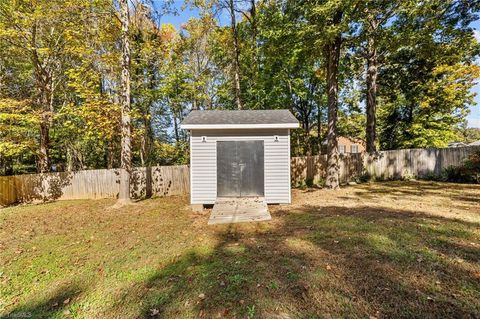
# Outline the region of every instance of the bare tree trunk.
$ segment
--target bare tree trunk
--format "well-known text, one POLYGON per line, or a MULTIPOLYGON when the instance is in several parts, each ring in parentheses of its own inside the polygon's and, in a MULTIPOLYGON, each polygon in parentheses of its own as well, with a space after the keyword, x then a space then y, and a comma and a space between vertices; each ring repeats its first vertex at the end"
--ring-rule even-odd
POLYGON ((121 157, 120 180, 120 188, 118 202, 120 204, 130 202, 130 185, 131 163, 131 129, 130 106, 130 52, 128 35, 129 23, 129 17, 128 0, 120 0, 121 21, 122 27, 121 37, 122 45, 122 61, 121 90, 121 133, 122 137, 121 142, 121 157))
MULTIPOLYGON (((256 5, 255 1, 257 0, 251 0, 250 3, 251 4, 250 11, 252 27, 252 29, 255 45, 255 49, 257 46, 257 31, 256 12, 256 5)), ((257 58, 256 54, 255 57, 256 58, 257 58)))
POLYGON ((317 120, 317 136, 318 150, 318 154, 316 155, 320 155, 322 151, 321 149, 322 147, 321 129, 321 108, 319 103, 318 107, 317 120))
MULTIPOLYGON (((366 81, 367 87, 367 100, 366 111, 367 115, 366 130, 366 148, 367 152, 371 153, 376 151, 376 109, 377 105, 376 101, 377 89, 377 76, 378 72, 377 61, 377 52, 375 40, 374 35, 370 34, 368 38, 367 57, 367 77, 366 81)), ((375 20, 371 21, 372 28, 376 28, 375 20)))
POLYGON ((177 144, 178 144, 178 143, 180 139, 179 133, 178 122, 176 114, 175 113, 173 117, 174 121, 173 122, 174 126, 175 140, 177 144))
POLYGON ((66 160, 67 164, 66 167, 66 171, 69 172, 73 171, 73 156, 71 148, 69 145, 67 145, 66 150, 66 160))
POLYGON ((113 168, 114 164, 114 149, 112 141, 109 141, 107 145, 107 169, 109 169, 113 168))
POLYGON ((251 6, 250 10, 252 29, 252 35, 254 43, 254 58, 256 71, 258 71, 257 69, 259 65, 258 61, 257 42, 258 34, 257 19, 256 12, 257 14, 256 5, 256 0, 251 0, 251 6))
POLYGON ((234 54, 234 83, 235 101, 237 109, 241 110, 243 108, 242 104, 241 95, 240 72, 240 66, 239 62, 240 52, 238 40, 238 32, 236 24, 235 9, 234 2, 233 0, 229 0, 229 7, 231 18, 231 25, 233 42, 234 54))
POLYGON ((49 171, 50 161, 49 154, 50 140, 49 136, 50 126, 51 112, 53 112, 53 107, 52 100, 49 94, 50 83, 51 79, 49 75, 43 67, 36 50, 36 44, 37 26, 34 22, 32 29, 32 37, 31 39, 32 53, 31 57, 34 68, 35 86, 37 91, 37 95, 35 99, 36 106, 41 110, 40 123, 40 135, 38 161, 38 169, 41 174, 49 171))
POLYGON ((145 166, 145 162, 146 146, 145 135, 143 135, 142 137, 141 135, 140 148, 140 161, 141 167, 143 167, 145 166))
POLYGON ((40 128, 40 137, 39 160, 39 166, 38 168, 40 173, 44 173, 49 171, 50 162, 49 157, 49 143, 50 145, 49 132, 50 128, 49 119, 47 114, 43 114, 41 117, 40 128))
MULTIPOLYGON (((341 34, 338 34, 335 38, 332 43, 328 44, 326 48, 327 60, 327 80, 328 102, 328 126, 327 137, 328 141, 327 148, 327 168, 326 187, 334 190, 339 189, 339 166, 338 162, 339 158, 338 148, 337 131, 338 95, 338 68, 342 41, 341 34)), ((337 24, 341 22, 342 12, 338 12, 334 18, 334 23, 337 24)))
MULTIPOLYGON (((260 63, 259 62, 259 58, 257 41, 258 37, 257 16, 256 17, 257 12, 256 5, 256 0, 250 0, 250 16, 252 32, 253 48, 253 58, 254 64, 253 69, 252 84, 251 84, 254 88, 256 85, 256 80, 258 79, 259 67, 260 63)), ((256 96, 257 103, 260 101, 258 96, 256 96)))
POLYGON ((310 141, 310 135, 309 137, 310 129, 310 125, 308 119, 308 114, 307 114, 304 120, 304 125, 303 123, 304 129, 303 139, 304 149, 304 153, 306 156, 310 156, 312 155, 310 141))
POLYGON ((150 117, 148 115, 144 117, 144 124, 145 130, 144 135, 142 139, 142 150, 143 154, 144 162, 147 165, 151 165, 151 153, 153 141, 153 135, 150 117))

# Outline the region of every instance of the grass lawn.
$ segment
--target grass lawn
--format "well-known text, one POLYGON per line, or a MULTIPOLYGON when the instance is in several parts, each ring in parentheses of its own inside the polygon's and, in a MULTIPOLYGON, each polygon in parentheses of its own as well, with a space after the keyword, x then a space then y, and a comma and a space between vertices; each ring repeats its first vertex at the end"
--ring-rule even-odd
POLYGON ((350 186, 337 192, 310 189, 293 191, 293 206, 271 206, 273 221, 253 224, 207 226, 208 215, 191 213, 186 196, 144 200, 120 210, 108 210, 115 200, 82 200, 13 207, 0 210, 0 317, 79 318, 397 318, 480 318, 480 185, 447 184, 432 182, 388 182, 350 186))

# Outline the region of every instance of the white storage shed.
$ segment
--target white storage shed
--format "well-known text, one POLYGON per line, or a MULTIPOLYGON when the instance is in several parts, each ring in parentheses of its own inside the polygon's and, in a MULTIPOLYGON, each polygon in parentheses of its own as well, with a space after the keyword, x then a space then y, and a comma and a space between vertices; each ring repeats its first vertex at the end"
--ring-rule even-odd
POLYGON ((190 183, 191 205, 215 204, 217 198, 230 197, 248 197, 252 196, 264 197, 267 204, 291 203, 290 160, 290 129, 298 128, 299 123, 289 110, 207 110, 203 111, 191 111, 181 124, 181 128, 190 131, 190 183))

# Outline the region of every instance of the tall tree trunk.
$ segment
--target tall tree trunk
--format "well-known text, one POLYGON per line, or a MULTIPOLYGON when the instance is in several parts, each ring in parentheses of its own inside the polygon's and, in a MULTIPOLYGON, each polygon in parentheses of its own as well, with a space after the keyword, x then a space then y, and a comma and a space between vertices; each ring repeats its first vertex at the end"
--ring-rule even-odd
POLYGON ((68 144, 66 147, 66 171, 69 172, 73 171, 73 156, 71 148, 68 144))
MULTIPOLYGON (((376 101, 377 89, 377 76, 378 72, 377 61, 377 51, 373 30, 368 37, 367 52, 367 100, 366 111, 367 115, 366 130, 366 148, 367 152, 371 153, 376 151, 376 109, 377 105, 376 101)), ((374 18, 370 24, 375 29, 376 27, 374 18)))
POLYGON ((240 50, 238 40, 238 32, 236 24, 235 9, 234 2, 233 0, 229 0, 229 7, 231 18, 231 25, 233 42, 234 54, 234 85, 235 101, 237 109, 241 110, 243 108, 242 104, 241 95, 240 72, 240 63, 239 65, 240 50))
POLYGON ((257 13, 256 6, 256 0, 251 0, 251 5, 250 12, 251 18, 253 43, 255 67, 255 71, 258 72, 259 63, 258 58, 258 50, 257 43, 258 33, 257 20, 256 11, 257 13))
POLYGON ((49 148, 50 142, 49 133, 50 127, 48 114, 42 114, 40 124, 40 137, 39 160, 39 166, 38 168, 40 173, 44 173, 49 171, 50 162, 49 157, 49 148))
POLYGON ((107 162, 106 160, 107 169, 110 169, 114 167, 114 156, 115 158, 114 150, 114 146, 112 142, 113 141, 108 141, 107 146, 107 162))
POLYGON ((317 119, 317 136, 318 150, 318 154, 316 155, 320 155, 322 151, 322 146, 321 127, 321 109, 320 104, 318 104, 317 119))
POLYGON ((128 0, 120 0, 121 21, 122 27, 121 35, 122 47, 122 63, 121 86, 121 158, 120 181, 120 189, 118 203, 128 203, 130 200, 130 185, 131 163, 131 129, 130 106, 130 52, 128 35, 129 23, 129 17, 128 0))
MULTIPOLYGON (((258 43, 258 34, 257 17, 256 0, 250 0, 250 17, 252 33, 253 48, 253 69, 251 77, 251 87, 256 88, 258 79, 258 75, 260 71, 259 69, 260 63, 259 64, 258 43)), ((260 95, 254 95, 255 101, 257 105, 261 103, 260 95)))
POLYGON ((140 153, 139 151, 140 159, 140 166, 143 167, 145 166, 145 160, 146 148, 145 135, 142 135, 140 139, 140 153))
POLYGON ((173 120, 174 127, 174 131, 176 144, 178 144, 179 140, 180 140, 178 124, 177 115, 174 113, 173 117, 174 121, 173 120))
MULTIPOLYGON (((149 100, 149 105, 144 116, 145 138, 145 162, 149 167, 152 163, 152 147, 154 143, 154 135, 152 125, 151 115, 151 111, 152 107, 156 101, 154 97, 149 100)), ((154 91, 156 88, 157 79, 156 81, 156 71, 155 67, 151 66, 149 81, 150 90, 154 91)))
POLYGON ((304 132, 303 136, 304 150, 306 156, 310 156, 312 155, 309 135, 310 131, 310 126, 308 120, 308 113, 304 123, 304 132))
MULTIPOLYGON (((327 168, 326 187, 334 190, 339 189, 339 166, 338 162, 339 158, 338 148, 337 131, 338 95, 338 69, 342 40, 340 32, 326 48, 327 60, 327 80, 328 102, 328 126, 327 137, 328 141, 327 148, 327 168)), ((340 24, 342 13, 338 12, 334 18, 334 24, 340 24)))
POLYGON ((144 115, 144 126, 145 130, 144 135, 142 138, 142 149, 144 161, 144 164, 149 165, 151 165, 151 153, 153 141, 153 137, 152 126, 150 116, 146 115, 145 117, 144 115))
POLYGON ((51 78, 44 68, 41 62, 36 49, 36 44, 37 26, 34 22, 32 29, 31 45, 32 49, 31 59, 34 66, 34 73, 36 92, 35 103, 37 108, 41 110, 40 121, 40 136, 38 162, 38 169, 41 174, 49 171, 50 161, 49 154, 50 140, 49 136, 51 115, 53 111, 53 100, 49 93, 51 78))

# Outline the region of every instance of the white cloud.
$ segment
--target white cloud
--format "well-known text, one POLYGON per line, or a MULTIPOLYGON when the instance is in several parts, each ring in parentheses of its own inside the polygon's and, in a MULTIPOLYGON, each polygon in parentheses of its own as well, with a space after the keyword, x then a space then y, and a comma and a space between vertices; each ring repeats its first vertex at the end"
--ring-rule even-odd
POLYGON ((471 118, 469 119, 468 120, 468 127, 480 128, 480 118, 471 118))
POLYGON ((473 30, 473 34, 475 38, 477 41, 478 42, 480 42, 480 31, 475 29, 473 30))

